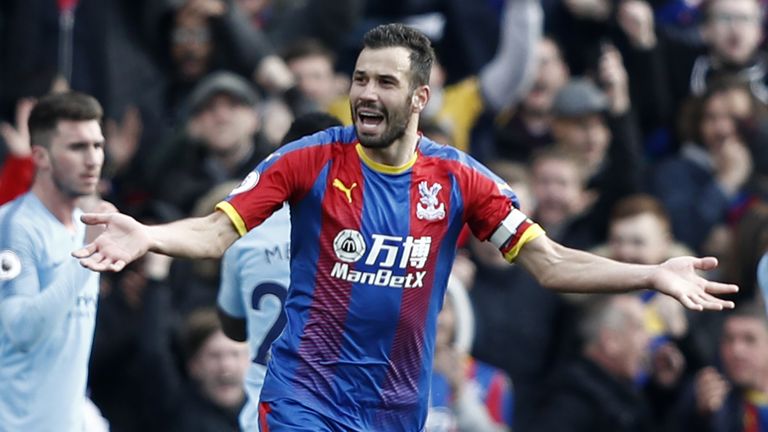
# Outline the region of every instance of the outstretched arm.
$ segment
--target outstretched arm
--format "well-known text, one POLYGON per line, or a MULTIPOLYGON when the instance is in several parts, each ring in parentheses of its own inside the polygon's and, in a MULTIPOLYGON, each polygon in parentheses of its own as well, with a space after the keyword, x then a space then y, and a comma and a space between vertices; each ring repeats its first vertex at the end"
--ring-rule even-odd
POLYGON ((643 289, 653 289, 676 299, 686 307, 693 310, 718 310, 735 307, 732 302, 720 299, 714 296, 736 292, 738 288, 734 285, 709 281, 697 275, 696 270, 711 270, 717 266, 717 260, 711 257, 705 258, 683 257, 673 258, 659 265, 643 265, 622 263, 581 251, 565 247, 542 235, 523 246, 516 260, 533 274, 540 284, 548 288, 566 292, 594 292, 601 293, 622 292, 643 289))
POLYGON ((104 214, 83 214, 82 221, 90 225, 105 225, 105 232, 83 248, 74 252, 73 256, 80 259, 80 264, 94 271, 120 271, 129 263, 151 251, 176 257, 195 258, 218 258, 239 236, 234 226, 226 214, 219 210, 205 217, 185 219, 164 225, 147 226, 126 215, 118 213, 104 214))

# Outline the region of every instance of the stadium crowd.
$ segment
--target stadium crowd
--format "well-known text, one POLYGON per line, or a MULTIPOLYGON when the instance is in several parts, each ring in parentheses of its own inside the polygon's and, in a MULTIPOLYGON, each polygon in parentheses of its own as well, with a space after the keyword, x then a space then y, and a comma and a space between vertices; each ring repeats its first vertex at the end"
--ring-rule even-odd
MULTIPOLYGON (((768 432, 768 318, 761 288, 768 295, 768 57, 765 41, 765 2, 758 0, 238 0, 11 0, 0 3, 0 205, 27 191, 35 174, 27 120, 38 97, 70 89, 93 95, 104 108, 104 163, 97 192, 123 212, 143 222, 160 223, 208 213, 262 160, 279 147, 294 120, 321 111, 351 125, 348 89, 362 34, 380 23, 403 22, 429 35, 438 55, 430 77, 431 99, 421 116, 420 132, 431 139, 466 151, 509 183, 525 211, 561 244, 630 263, 655 264, 680 255, 715 256, 721 264, 708 278, 740 285, 733 312, 693 312, 667 297, 644 292, 606 296, 560 294, 544 289, 518 265, 508 265, 494 247, 466 234, 452 273, 446 317, 440 315, 428 431, 714 431, 768 432)), ((215 313, 221 277, 219 260, 194 261, 149 254, 118 273, 101 275, 87 394, 103 418, 92 430, 133 431, 239 431, 238 415, 247 397, 243 385, 250 360, 246 344, 228 339, 215 313)))

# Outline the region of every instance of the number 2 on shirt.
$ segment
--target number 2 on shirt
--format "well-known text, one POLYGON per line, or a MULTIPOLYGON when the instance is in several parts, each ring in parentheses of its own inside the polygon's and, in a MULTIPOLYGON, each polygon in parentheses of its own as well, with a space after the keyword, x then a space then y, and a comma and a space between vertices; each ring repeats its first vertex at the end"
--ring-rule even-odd
POLYGON ((286 316, 283 307, 287 294, 287 289, 279 284, 272 282, 268 282, 257 285, 252 292, 251 301, 251 307, 255 310, 261 310, 269 297, 276 298, 279 302, 279 311, 275 316, 271 317, 272 325, 259 346, 256 355, 252 361, 259 364, 266 365, 268 360, 271 345, 276 338, 281 334, 286 323, 286 316))

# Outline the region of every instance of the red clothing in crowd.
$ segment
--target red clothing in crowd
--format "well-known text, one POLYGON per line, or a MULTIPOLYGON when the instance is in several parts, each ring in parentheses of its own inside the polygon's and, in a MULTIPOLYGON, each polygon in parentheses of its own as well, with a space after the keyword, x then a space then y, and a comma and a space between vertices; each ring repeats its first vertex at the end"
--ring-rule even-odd
POLYGON ((31 157, 18 157, 9 155, 2 166, 0 166, 0 205, 10 201, 29 190, 34 176, 35 168, 31 157))

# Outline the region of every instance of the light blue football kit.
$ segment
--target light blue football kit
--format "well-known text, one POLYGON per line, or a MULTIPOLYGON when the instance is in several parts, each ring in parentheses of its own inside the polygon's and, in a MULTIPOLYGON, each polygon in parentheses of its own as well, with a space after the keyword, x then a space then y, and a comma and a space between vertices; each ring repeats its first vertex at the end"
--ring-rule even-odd
POLYGON ((82 267, 69 253, 84 245, 85 227, 79 219, 81 211, 75 210, 72 217, 75 225, 75 231, 68 230, 31 191, 0 208, 0 431, 70 432, 83 430, 82 418, 87 376, 87 367, 92 344, 98 293, 98 275, 82 267))
POLYGON ((271 343, 282 333, 286 320, 283 306, 290 281, 290 218, 289 207, 286 205, 257 227, 233 244, 225 253, 222 264, 222 277, 218 300, 219 305, 229 316, 246 319, 248 339, 251 352, 252 364, 246 377, 246 390, 248 400, 240 416, 240 422, 244 431, 258 431, 258 402, 267 368, 271 343))

